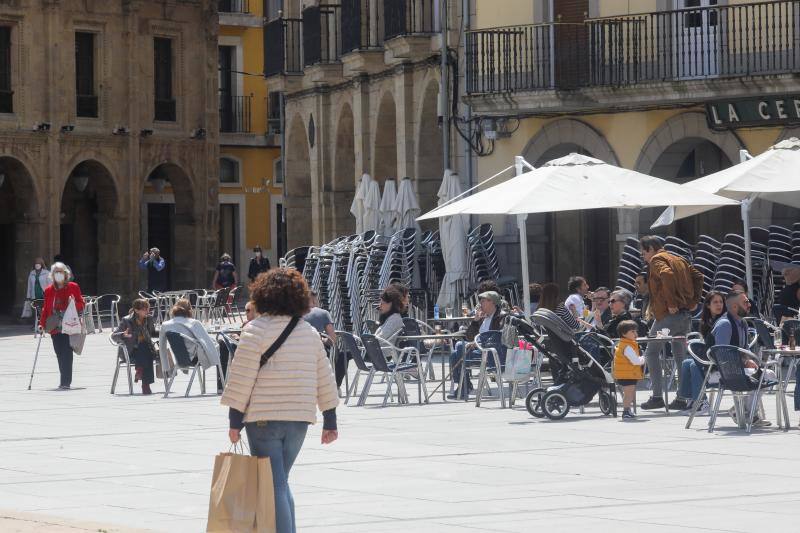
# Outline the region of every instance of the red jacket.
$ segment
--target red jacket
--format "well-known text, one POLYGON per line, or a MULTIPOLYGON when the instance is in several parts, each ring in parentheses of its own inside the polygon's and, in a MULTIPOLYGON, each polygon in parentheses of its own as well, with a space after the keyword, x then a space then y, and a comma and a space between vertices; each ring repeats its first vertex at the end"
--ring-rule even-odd
MULTIPOLYGON (((84 302, 78 284, 73 282, 68 282, 65 286, 57 290, 53 284, 46 287, 44 291, 44 304, 42 313, 40 319, 40 325, 44 330, 48 317, 55 311, 64 312, 68 305, 70 296, 74 297, 76 308, 79 313, 83 311, 84 307, 84 302)), ((60 332, 57 330, 53 330, 49 332, 52 335, 60 332)))

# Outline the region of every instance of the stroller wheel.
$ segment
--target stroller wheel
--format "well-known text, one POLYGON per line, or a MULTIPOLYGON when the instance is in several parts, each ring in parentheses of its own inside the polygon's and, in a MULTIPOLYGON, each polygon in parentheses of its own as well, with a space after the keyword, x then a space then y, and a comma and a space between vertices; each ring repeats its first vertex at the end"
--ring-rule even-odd
POLYGON ((545 394, 542 399, 544 413, 550 420, 559 420, 564 418, 569 412, 569 404, 564 394, 559 391, 550 391, 545 394))
POLYGON ((543 410, 543 405, 542 398, 547 391, 543 388, 536 388, 529 392, 526 397, 525 405, 529 413, 533 416, 539 418, 544 418, 545 414, 543 410))
POLYGON ((598 396, 600 409, 603 415, 610 415, 612 412, 612 400, 609 394, 603 391, 601 391, 598 396))

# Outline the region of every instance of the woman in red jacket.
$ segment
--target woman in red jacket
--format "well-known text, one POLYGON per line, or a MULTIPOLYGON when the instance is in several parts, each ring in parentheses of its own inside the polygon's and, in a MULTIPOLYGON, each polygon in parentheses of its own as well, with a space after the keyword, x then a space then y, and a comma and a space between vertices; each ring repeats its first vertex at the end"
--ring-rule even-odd
POLYGON ((44 295, 44 305, 40 320, 40 327, 42 331, 48 330, 48 319, 50 319, 49 330, 57 357, 60 374, 60 381, 59 390, 70 390, 72 378, 73 352, 68 334, 61 333, 61 319, 68 306, 70 297, 74 298, 76 309, 80 314, 84 308, 84 302, 78 284, 71 281, 72 277, 72 272, 64 263, 58 262, 52 265, 50 276, 52 283, 45 288, 44 295))

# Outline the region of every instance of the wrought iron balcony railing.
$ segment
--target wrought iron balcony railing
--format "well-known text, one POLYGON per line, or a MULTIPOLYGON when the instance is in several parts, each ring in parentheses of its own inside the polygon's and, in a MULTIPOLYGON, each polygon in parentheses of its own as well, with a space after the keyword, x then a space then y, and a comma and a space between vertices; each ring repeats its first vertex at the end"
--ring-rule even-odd
POLYGON ((331 63, 339 60, 341 56, 340 6, 323 4, 318 6, 311 6, 302 11, 303 51, 304 67, 320 63, 331 63))
POLYGON ((264 29, 264 71, 266 76, 289 73, 302 73, 303 63, 301 51, 302 35, 302 19, 279 18, 266 23, 264 29))
POLYGON ((439 0, 383 0, 384 32, 384 38, 388 40, 397 36, 413 34, 425 34, 437 31, 434 13, 434 2, 439 0))
POLYGON ((227 133, 251 133, 251 117, 252 95, 246 96, 236 96, 221 92, 220 95, 219 114, 220 118, 220 132, 227 133))
POLYGON ((377 47, 379 43, 376 32, 371 30, 371 25, 372 18, 375 14, 372 9, 372 4, 370 0, 341 0, 341 16, 342 50, 342 54, 358 50, 363 50, 377 47))
POLYGON ((780 0, 758 3, 683 9, 586 20, 583 24, 550 24, 507 27, 470 31, 467 36, 467 92, 484 93, 565 89, 598 86, 630 86, 644 83, 796 73, 800 65, 800 0, 780 0))

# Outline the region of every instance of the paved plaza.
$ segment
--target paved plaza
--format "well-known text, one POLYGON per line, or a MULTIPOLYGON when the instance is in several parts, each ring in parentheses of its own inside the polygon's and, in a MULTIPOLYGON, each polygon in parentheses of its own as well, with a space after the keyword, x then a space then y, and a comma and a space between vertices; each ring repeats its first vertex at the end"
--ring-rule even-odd
MULTIPOLYGON (((625 423, 599 415, 599 408, 590 405, 585 414, 571 413, 560 423, 532 419, 521 404, 503 411, 496 400, 475 408, 474 403, 443 403, 439 394, 430 405, 379 408, 382 385, 376 384, 367 407, 342 406, 339 410, 340 440, 326 448, 319 444, 321 425, 314 426, 291 476, 300 532, 457 532, 604 531, 659 532, 694 531, 741 532, 796 528, 800 490, 797 418, 792 412, 793 429, 787 432, 770 429, 756 430, 749 436, 735 429, 729 417, 721 417, 716 434, 704 432, 706 417, 699 418, 696 429, 684 430, 685 417, 643 412, 638 421, 625 423)), ((124 384, 115 397, 109 394, 115 352, 104 335, 89 335, 84 355, 78 357, 72 391, 56 392, 57 368, 49 338, 44 340, 32 392, 26 390, 35 344, 32 334, 4 326, 0 346, 0 531, 204 532, 214 454, 227 449, 227 413, 215 395, 182 397, 188 377, 178 376, 175 397, 128 395, 124 384)), ((766 397, 767 414, 774 415, 774 396, 766 397)))

